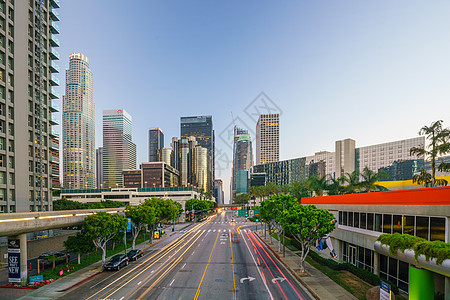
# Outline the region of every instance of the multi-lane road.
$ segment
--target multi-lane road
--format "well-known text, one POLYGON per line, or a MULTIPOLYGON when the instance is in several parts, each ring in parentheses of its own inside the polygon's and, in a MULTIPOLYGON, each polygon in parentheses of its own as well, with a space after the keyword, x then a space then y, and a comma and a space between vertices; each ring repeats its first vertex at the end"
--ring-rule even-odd
POLYGON ((197 224, 184 232, 180 232, 163 242, 151 248, 144 257, 117 272, 104 272, 79 286, 64 296, 64 300, 75 299, 115 299, 119 300, 132 299, 310 299, 297 282, 264 246, 254 232, 255 226, 242 219, 235 217, 231 211, 211 217, 206 221, 197 224), (229 223, 232 218, 236 218, 236 223, 229 223))

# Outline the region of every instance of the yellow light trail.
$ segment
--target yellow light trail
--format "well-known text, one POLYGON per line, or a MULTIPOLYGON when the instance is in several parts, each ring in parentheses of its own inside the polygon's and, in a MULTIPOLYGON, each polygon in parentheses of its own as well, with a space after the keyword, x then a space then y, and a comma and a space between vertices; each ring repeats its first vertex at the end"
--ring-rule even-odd
POLYGON ((208 267, 210 263, 212 255, 214 250, 219 236, 219 232, 218 232, 212 249, 209 257, 208 262, 206 266, 202 277, 196 293, 194 299, 195 300, 197 300, 200 294, 201 288, 202 283, 208 267))

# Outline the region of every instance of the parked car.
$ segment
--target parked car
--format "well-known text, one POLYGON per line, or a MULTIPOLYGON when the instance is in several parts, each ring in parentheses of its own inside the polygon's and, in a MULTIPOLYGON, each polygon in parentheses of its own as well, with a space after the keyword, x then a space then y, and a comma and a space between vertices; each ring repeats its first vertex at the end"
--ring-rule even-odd
POLYGON ((127 256, 123 254, 115 254, 104 267, 104 270, 118 270, 123 266, 129 265, 128 264, 129 260, 128 256, 127 256))
POLYGON ((129 251, 127 255, 130 261, 134 261, 143 256, 143 251, 139 249, 137 249, 129 251))

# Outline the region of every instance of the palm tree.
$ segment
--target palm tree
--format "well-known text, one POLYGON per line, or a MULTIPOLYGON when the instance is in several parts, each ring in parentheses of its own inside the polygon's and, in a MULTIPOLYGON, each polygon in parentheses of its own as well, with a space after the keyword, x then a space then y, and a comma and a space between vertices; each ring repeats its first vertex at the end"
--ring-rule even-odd
POLYGON ((346 184, 347 182, 346 190, 350 193, 356 193, 360 186, 359 177, 359 172, 356 170, 351 173, 345 173, 343 180, 346 184))
POLYGON ((309 197, 311 196, 311 192, 308 188, 307 180, 302 180, 300 181, 296 181, 292 182, 289 186, 289 193, 295 197, 300 202, 302 197, 309 197))
POLYGON ((360 184, 360 186, 364 188, 366 192, 370 192, 374 190, 377 191, 384 191, 388 190, 386 187, 376 184, 381 178, 382 177, 381 173, 376 173, 371 170, 367 167, 365 167, 361 175, 363 179, 363 180, 360 184))
POLYGON ((314 192, 316 196, 322 196, 324 195, 324 191, 326 191, 328 186, 327 183, 327 176, 319 177, 317 175, 313 175, 308 178, 308 185, 310 189, 310 190, 314 192))
MULTIPOLYGON (((446 128, 442 128, 442 120, 439 120, 432 123, 431 126, 424 126, 419 130, 419 135, 425 135, 430 142, 426 148, 424 144, 422 147, 412 147, 410 150, 410 155, 414 154, 425 159, 431 161, 431 185, 427 185, 432 187, 440 185, 447 185, 447 180, 440 180, 436 181, 436 160, 440 155, 444 155, 450 152, 450 129, 446 128)), ((444 164, 441 169, 439 165, 439 169, 444 171, 450 169, 450 165, 444 164)))
POLYGON ((432 175, 429 173, 423 168, 421 168, 419 173, 418 174, 414 174, 412 179, 413 183, 416 183, 420 185, 425 185, 423 186, 428 187, 432 186, 432 175))
POLYGON ((248 204, 249 198, 250 200, 250 195, 247 193, 241 193, 236 196, 235 203, 242 204, 248 204))
POLYGON ((338 195, 343 194, 345 193, 345 189, 343 185, 345 183, 344 178, 345 177, 340 177, 336 179, 331 176, 332 175, 328 175, 328 184, 327 188, 329 196, 330 195, 338 195))

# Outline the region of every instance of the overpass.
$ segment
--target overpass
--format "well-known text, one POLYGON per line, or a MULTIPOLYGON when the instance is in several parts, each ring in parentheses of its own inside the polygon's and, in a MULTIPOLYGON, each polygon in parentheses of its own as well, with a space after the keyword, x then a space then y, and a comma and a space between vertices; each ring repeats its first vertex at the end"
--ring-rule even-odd
MULTIPOLYGON (((68 227, 84 224, 85 217, 101 211, 113 214, 118 213, 124 213, 125 207, 121 208, 95 209, 39 212, 14 213, 0 214, 0 236, 8 236, 8 248, 14 248, 12 252, 15 252, 16 258, 20 252, 20 281, 18 277, 16 281, 23 284, 27 284, 27 242, 26 233, 45 230, 68 227)), ((11 263, 10 259, 7 260, 11 263)))

